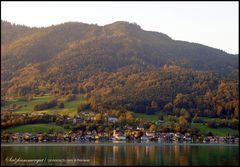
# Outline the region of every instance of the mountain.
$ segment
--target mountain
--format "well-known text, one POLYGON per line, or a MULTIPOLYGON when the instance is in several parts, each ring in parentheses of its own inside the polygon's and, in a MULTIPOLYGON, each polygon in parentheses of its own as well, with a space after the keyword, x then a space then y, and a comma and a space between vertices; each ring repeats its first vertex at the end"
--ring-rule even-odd
MULTIPOLYGON (((239 56, 226 53, 224 51, 199 44, 182 41, 174 40, 165 34, 157 32, 145 31, 137 24, 120 21, 103 26, 74 22, 70 22, 43 28, 32 28, 20 25, 14 25, 5 21, 1 21, 1 91, 2 95, 19 95, 19 92, 34 93, 39 90, 39 86, 46 87, 54 94, 62 94, 84 92, 95 98, 100 105, 112 107, 121 107, 138 111, 144 106, 144 111, 148 112, 146 106, 152 109, 151 104, 155 102, 160 110, 167 104, 173 102, 178 93, 194 96, 203 96, 209 91, 213 92, 213 97, 217 96, 217 92, 220 85, 224 83, 231 86, 223 87, 229 92, 237 90, 238 70, 239 66, 238 62, 239 56)), ((226 102, 231 101, 238 100, 238 94, 234 93, 233 99, 228 98, 226 102)), ((220 96, 224 99, 227 96, 220 96)))
MULTIPOLYGON (((75 22, 71 22, 45 28, 31 28, 23 26, 15 25, 2 21, 1 26, 2 31, 1 46, 2 46, 1 55, 3 69, 13 70, 15 72, 30 64, 42 64, 50 61, 55 62, 54 67, 56 68, 62 63, 68 64, 72 67, 76 66, 77 70, 89 68, 96 70, 115 70, 121 67, 131 64, 137 64, 144 66, 161 67, 166 64, 172 64, 195 69, 208 71, 209 70, 222 73, 228 73, 238 69, 238 56, 229 54, 220 50, 198 44, 181 41, 172 40, 171 38, 164 34, 156 32, 144 31, 138 25, 125 22, 117 22, 104 26, 91 25, 75 22)), ((53 63, 49 63, 46 68, 51 69, 53 63)), ((5 72, 3 76, 5 79, 5 72)))

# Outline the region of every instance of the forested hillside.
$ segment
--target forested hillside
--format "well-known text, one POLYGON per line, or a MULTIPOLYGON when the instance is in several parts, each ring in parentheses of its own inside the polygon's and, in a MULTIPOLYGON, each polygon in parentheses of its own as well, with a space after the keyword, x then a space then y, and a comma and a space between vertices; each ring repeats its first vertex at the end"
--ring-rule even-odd
POLYGON ((174 40, 162 33, 142 30, 140 26, 134 23, 118 22, 103 26, 72 22, 52 26, 44 28, 34 28, 18 25, 13 25, 5 21, 1 21, 1 106, 10 97, 22 97, 26 98, 44 93, 50 93, 56 96, 62 96, 82 94, 87 94, 89 104, 94 111, 99 112, 115 109, 122 111, 133 111, 138 113, 153 114, 158 111, 162 111, 168 115, 185 116, 188 121, 199 116, 215 118, 239 119, 239 88, 238 75, 239 71, 238 56, 229 54, 221 50, 194 43, 174 40))

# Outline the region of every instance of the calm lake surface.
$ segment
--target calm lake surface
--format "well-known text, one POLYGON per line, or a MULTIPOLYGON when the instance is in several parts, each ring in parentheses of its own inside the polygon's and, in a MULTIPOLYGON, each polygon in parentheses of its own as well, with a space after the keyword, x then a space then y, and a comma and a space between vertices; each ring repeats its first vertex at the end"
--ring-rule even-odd
POLYGON ((78 166, 85 165, 156 165, 220 165, 224 166, 235 165, 239 165, 239 145, 223 145, 185 144, 181 145, 177 144, 141 144, 127 143, 115 144, 110 143, 106 144, 31 144, 1 145, 1 165, 74 165, 78 166))

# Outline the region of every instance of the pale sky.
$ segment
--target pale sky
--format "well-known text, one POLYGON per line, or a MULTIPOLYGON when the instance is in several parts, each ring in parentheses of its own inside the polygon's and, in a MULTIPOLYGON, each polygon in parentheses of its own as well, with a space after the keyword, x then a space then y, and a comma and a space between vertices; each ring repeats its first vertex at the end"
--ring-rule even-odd
POLYGON ((112 23, 116 21, 123 21, 134 22, 141 26, 141 29, 165 33, 173 39, 199 43, 223 50, 229 53, 238 54, 239 50, 238 43, 239 45, 239 26, 238 17, 239 5, 237 1, 233 2, 147 2, 149 1, 141 2, 120 2, 122 1, 114 2, 68 2, 53 2, 1 2, 1 19, 14 23, 37 27, 48 26, 70 21, 74 21, 92 24, 104 25, 112 23))

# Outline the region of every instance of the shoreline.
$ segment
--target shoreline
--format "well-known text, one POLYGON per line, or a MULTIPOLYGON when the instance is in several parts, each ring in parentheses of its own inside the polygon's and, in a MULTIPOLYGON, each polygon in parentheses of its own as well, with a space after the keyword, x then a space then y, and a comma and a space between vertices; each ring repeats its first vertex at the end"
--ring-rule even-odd
POLYGON ((172 146, 176 145, 181 146, 239 146, 239 144, 230 144, 222 143, 224 144, 218 143, 130 143, 121 142, 117 143, 1 143, 1 147, 7 147, 24 146, 132 146, 130 145, 135 146, 172 146))

